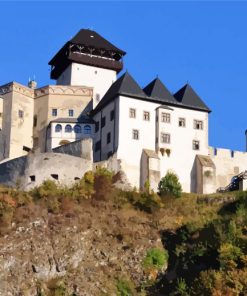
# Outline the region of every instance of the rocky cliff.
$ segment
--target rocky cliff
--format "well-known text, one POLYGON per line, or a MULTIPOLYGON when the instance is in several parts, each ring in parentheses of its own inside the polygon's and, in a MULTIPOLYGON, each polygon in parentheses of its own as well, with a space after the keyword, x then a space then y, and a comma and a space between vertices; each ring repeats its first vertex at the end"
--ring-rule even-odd
POLYGON ((71 209, 67 205, 67 210, 62 213, 56 214, 49 213, 46 209, 36 205, 30 205, 23 211, 18 213, 8 232, 0 237, 0 296, 26 295, 30 296, 47 295, 116 295, 116 281, 120 278, 128 278, 139 286, 145 277, 142 265, 142 261, 148 249, 155 246, 163 248, 158 232, 153 223, 152 215, 140 212, 130 208, 119 209, 111 203, 96 201, 85 201, 81 207, 71 209), (57 289, 62 290, 61 294, 56 293, 57 289))

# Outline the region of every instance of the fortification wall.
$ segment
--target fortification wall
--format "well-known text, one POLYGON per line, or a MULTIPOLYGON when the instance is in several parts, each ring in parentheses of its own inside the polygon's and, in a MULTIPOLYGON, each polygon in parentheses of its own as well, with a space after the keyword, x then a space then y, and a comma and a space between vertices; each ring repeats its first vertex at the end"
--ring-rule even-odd
POLYGON ((86 139, 83 139, 57 147, 53 149, 52 148, 53 152, 58 153, 68 154, 74 156, 82 158, 93 161, 93 150, 92 146, 93 146, 91 137, 86 139))
POLYGON ((224 187, 228 185, 230 182, 232 177, 247 169, 247 152, 235 151, 231 151, 233 150, 219 148, 209 147, 209 154, 211 158, 215 165, 216 175, 216 186, 215 190, 220 187, 224 187))
POLYGON ((90 160, 77 157, 65 154, 48 152, 50 153, 47 153, 32 154, 14 159, 1 164, 0 165, 0 183, 9 186, 14 187, 18 184, 19 187, 24 190, 28 190, 40 185, 46 180, 52 180, 58 183, 58 184, 70 186, 82 177, 87 170, 92 170, 92 161, 90 160))

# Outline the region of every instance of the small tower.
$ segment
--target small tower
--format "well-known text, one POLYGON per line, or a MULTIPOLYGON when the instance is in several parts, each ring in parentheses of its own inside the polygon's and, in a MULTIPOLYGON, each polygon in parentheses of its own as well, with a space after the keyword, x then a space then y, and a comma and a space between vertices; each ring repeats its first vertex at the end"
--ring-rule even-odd
POLYGON ((118 73, 122 70, 123 66, 122 58, 125 54, 125 52, 115 46, 94 31, 85 29, 82 29, 69 41, 62 47, 49 63, 51 66, 51 71, 50 78, 56 80, 58 85, 80 85, 94 88, 94 105, 96 105, 104 95, 109 88, 116 79, 118 73))

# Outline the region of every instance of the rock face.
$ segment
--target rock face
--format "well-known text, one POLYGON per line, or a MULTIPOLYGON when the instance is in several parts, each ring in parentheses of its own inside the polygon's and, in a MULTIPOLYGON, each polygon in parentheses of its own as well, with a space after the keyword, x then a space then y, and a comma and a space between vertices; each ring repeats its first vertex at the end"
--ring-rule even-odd
POLYGON ((131 209, 117 210, 113 205, 101 202, 93 203, 88 200, 88 204, 81 209, 69 214, 62 214, 56 215, 50 214, 45 211, 38 210, 36 215, 32 215, 23 222, 12 225, 12 230, 4 236, 0 237, 0 296, 8 296, 23 295, 27 296, 50 295, 55 283, 62 281, 70 295, 105 295, 116 295, 116 279, 127 276, 138 285, 145 277, 142 266, 142 262, 147 250, 152 247, 162 247, 158 232, 153 225, 150 215, 144 214, 131 209))

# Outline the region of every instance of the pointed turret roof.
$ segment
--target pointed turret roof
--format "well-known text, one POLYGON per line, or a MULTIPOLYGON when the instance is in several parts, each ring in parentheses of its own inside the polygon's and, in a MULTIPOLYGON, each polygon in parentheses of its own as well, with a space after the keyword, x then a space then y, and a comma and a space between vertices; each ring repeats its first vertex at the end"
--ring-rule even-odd
POLYGON ((204 111, 211 112, 211 111, 207 106, 197 94, 189 84, 186 84, 178 91, 174 94, 175 99, 176 97, 177 102, 184 106, 193 108, 204 111))
POLYGON ((176 101, 175 99, 166 87, 159 78, 156 78, 146 86, 143 90, 148 96, 153 98, 155 99, 159 99, 165 103, 165 102, 170 103, 176 103, 176 101))
POLYGON ((116 97, 116 96, 121 95, 142 99, 146 99, 147 98, 145 94, 138 84, 128 72, 125 72, 120 78, 113 83, 99 103, 93 111, 93 113, 97 112, 105 106, 116 97))

